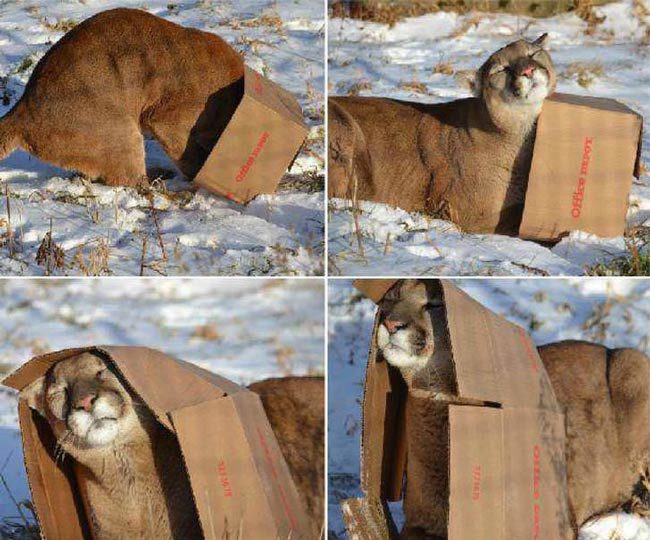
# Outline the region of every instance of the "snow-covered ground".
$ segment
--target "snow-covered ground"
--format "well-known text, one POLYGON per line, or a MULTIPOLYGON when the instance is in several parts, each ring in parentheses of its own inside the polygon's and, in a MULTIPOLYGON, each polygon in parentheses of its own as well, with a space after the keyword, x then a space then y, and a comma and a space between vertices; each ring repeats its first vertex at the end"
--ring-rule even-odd
MULTIPOLYGON (((598 342, 611 347, 634 347, 650 354, 650 281, 634 279, 517 279, 455 279, 456 284, 477 300, 496 312, 529 330, 538 345, 566 339, 581 339, 598 342)), ((339 506, 340 499, 361 494, 359 487, 359 443, 361 423, 360 405, 363 391, 363 381, 375 305, 353 289, 349 280, 331 279, 329 283, 328 348, 328 367, 329 389, 328 403, 329 491, 329 538, 346 538, 339 506)), ((650 521, 618 512, 584 526, 579 540, 650 540, 650 521)), ((399 516, 399 502, 394 509, 399 516)))
POLYGON ((102 10, 117 7, 139 7, 178 24, 215 32, 244 54, 247 64, 293 92, 300 102, 310 131, 307 144, 274 196, 260 196, 245 208, 204 190, 192 192, 156 141, 146 141, 148 175, 167 179, 154 188, 153 208, 149 199, 130 189, 85 184, 71 173, 43 163, 19 150, 0 163, 0 274, 37 275, 46 271, 35 262, 38 248, 52 224, 53 239, 65 252, 65 266, 53 272, 59 274, 168 275, 303 275, 323 273, 324 202, 323 179, 324 12, 321 0, 266 0, 174 2, 167 0, 32 0, 3 0, 0 4, 0 116, 4 115, 20 96, 36 62, 63 34, 65 29, 102 10), (10 196, 12 246, 7 243, 7 219, 6 188, 10 196))
MULTIPOLYGON (((181 279, 98 278, 61 280, 0 280, 0 373, 2 377, 36 354, 72 347, 104 344, 149 346, 196 364, 240 383, 247 383, 267 377, 291 374, 322 374, 324 370, 324 285, 321 279, 181 279)), ((13 497, 18 501, 29 498, 17 421, 17 401, 13 391, 0 386, 0 473, 9 485, 13 497)), ((4 522, 18 514, 6 489, 0 484, 0 539, 4 522)))
MULTIPOLYGON (((434 102, 447 101, 471 95, 467 81, 491 53, 520 36, 534 38, 547 31, 550 37, 550 52, 559 74, 558 91, 619 99, 648 119, 650 113, 650 4, 647 0, 623 0, 595 9, 596 13, 607 17, 592 35, 586 35, 587 24, 573 13, 542 19, 476 12, 462 15, 443 12, 402 20, 393 26, 350 19, 332 19, 329 25, 329 93, 385 96, 412 101, 434 102)), ((330 272, 342 275, 466 275, 470 274, 513 275, 535 274, 580 275, 587 266, 625 254, 625 238, 602 239, 576 231, 552 249, 531 242, 502 236, 461 234, 453 224, 379 204, 363 203, 359 221, 362 249, 358 245, 358 235, 349 206, 343 200, 333 200, 329 207, 329 238, 330 272)), ((646 128, 643 139, 645 172, 633 185, 627 222, 629 226, 650 225, 650 175, 648 169, 648 150, 650 135, 646 128)))

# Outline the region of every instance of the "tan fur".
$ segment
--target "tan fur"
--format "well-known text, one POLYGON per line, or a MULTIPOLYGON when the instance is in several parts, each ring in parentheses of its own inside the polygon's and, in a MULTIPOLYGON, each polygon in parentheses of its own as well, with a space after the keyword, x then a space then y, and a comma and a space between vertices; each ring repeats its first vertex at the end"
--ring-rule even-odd
POLYGON ((615 509, 631 500, 633 487, 650 464, 650 359, 636 349, 609 349, 599 345, 577 341, 563 341, 538 348, 559 402, 565 410, 567 430, 567 467, 569 504, 575 530, 591 517, 615 509))
POLYGON ((146 179, 143 132, 149 132, 158 140, 183 173, 190 179, 197 173, 233 112, 243 91, 243 60, 225 41, 212 34, 182 27, 139 10, 131 9, 114 9, 95 15, 75 27, 50 49, 37 65, 19 102, 0 122, 0 160, 17 147, 21 147, 43 160, 94 178, 103 178, 107 184, 133 186, 146 179))
MULTIPOLYGON (((622 506, 643 507, 644 497, 634 497, 635 487, 650 465, 650 386, 650 358, 633 349, 608 349, 602 346, 578 341, 565 341, 538 348, 557 398, 566 415, 567 437, 567 481, 570 515, 576 538, 580 527, 590 518, 622 506)), ((448 404, 453 403, 472 404, 438 389, 451 386, 444 378, 454 371, 437 369, 443 377, 431 379, 428 375, 436 354, 439 362, 450 356, 448 339, 442 339, 432 346, 437 351, 426 364, 417 359, 416 348, 413 352, 413 369, 400 368, 409 388, 406 411, 408 457, 407 484, 404 506, 406 521, 402 538, 446 538, 448 503, 448 404)), ((406 280, 391 291, 386 300, 381 302, 382 320, 402 318, 406 327, 427 324, 421 308, 431 301, 438 302, 438 293, 433 285, 417 280, 406 280)), ((432 317, 428 324, 445 324, 443 319, 432 317)), ((428 339, 435 339, 437 331, 427 330, 428 339)))
POLYGON ((519 40, 494 53, 478 71, 478 97, 431 105, 380 98, 356 97, 334 97, 329 100, 329 196, 381 202, 410 211, 428 212, 453 221, 467 232, 516 234, 521 217, 532 153, 535 123, 541 108, 541 99, 525 103, 506 91, 521 92, 522 76, 505 75, 511 73, 518 74, 529 65, 535 65, 537 76, 546 76, 548 83, 544 95, 553 91, 557 77, 549 55, 542 49, 547 39, 543 36, 534 43, 519 40))
MULTIPOLYGON (((62 458, 67 454, 75 461, 75 472, 94 537, 99 540, 171 538, 199 539, 202 535, 180 451, 175 436, 158 423, 145 406, 125 388, 116 375, 110 371, 97 376, 106 366, 97 356, 86 353, 56 364, 47 376, 32 383, 20 396, 47 418, 57 439, 62 458), (110 400, 121 412, 119 434, 108 444, 93 447, 84 439, 71 433, 71 406, 89 392, 110 400)), ((324 437, 323 378, 289 378, 264 381, 252 385, 251 389, 261 395, 264 406, 302 497, 307 500, 315 539, 322 525, 323 507, 322 476, 324 437), (310 438, 300 441, 295 435, 299 431, 310 438)))

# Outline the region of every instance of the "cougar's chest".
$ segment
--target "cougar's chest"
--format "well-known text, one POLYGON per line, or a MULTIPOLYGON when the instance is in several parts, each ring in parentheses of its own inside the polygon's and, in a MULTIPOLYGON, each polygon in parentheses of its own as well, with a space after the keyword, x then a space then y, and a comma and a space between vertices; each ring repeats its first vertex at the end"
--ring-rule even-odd
POLYGON ((145 459, 118 452, 101 460, 96 460, 90 468, 75 462, 75 475, 93 540, 106 540, 124 537, 137 531, 142 535, 154 537, 169 531, 166 506, 153 459, 145 459))

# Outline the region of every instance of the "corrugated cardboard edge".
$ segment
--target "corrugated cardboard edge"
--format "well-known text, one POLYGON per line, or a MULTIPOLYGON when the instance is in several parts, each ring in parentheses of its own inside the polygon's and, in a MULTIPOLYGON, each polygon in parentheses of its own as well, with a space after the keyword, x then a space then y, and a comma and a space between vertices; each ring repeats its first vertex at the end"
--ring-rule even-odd
POLYGON ((363 497, 361 498, 351 498, 341 501, 341 508, 346 529, 349 537, 355 540, 397 540, 399 536, 396 525, 393 520, 388 507, 385 501, 374 498, 363 497))
POLYGON ((388 291, 400 280, 398 279, 358 279, 353 281, 353 286, 376 304, 378 304, 388 291))
MULTIPOLYGON (((304 120, 304 114, 300 105, 296 97, 290 92, 275 82, 249 67, 245 65, 244 72, 244 77, 255 79, 262 79, 264 83, 273 89, 279 97, 281 103, 286 111, 287 119, 307 131, 308 127, 304 120)), ((248 95, 276 114, 281 114, 265 103, 255 97, 255 92, 248 95)))

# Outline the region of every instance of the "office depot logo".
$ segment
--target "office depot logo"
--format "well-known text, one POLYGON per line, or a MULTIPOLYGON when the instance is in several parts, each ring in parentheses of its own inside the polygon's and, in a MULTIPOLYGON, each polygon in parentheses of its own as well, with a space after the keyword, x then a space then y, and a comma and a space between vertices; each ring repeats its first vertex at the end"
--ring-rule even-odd
POLYGON ((584 198, 591 157, 592 153, 593 139, 592 137, 585 137, 583 145, 583 153, 580 168, 580 175, 575 189, 572 196, 572 208, 571 213, 572 217, 576 219, 580 217, 584 198))
POLYGON ((240 169, 238 173, 235 178, 236 182, 242 182, 245 178, 264 148, 268 141, 270 137, 270 133, 268 131, 264 131, 261 135, 255 147, 244 164, 240 169))
POLYGON ((226 465, 223 459, 218 462, 217 471, 219 482, 222 487, 224 497, 229 498, 233 496, 232 487, 230 482, 228 473, 226 465))
POLYGON ((479 500, 481 495, 481 466, 478 464, 473 467, 472 476, 473 476, 472 493, 472 500, 475 501, 479 500))

